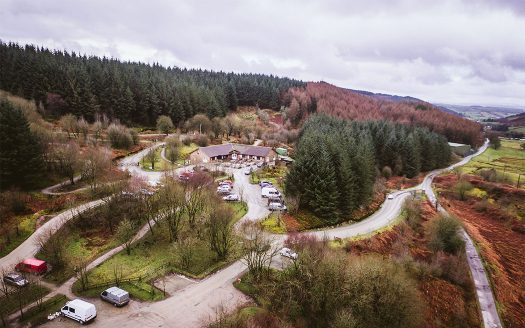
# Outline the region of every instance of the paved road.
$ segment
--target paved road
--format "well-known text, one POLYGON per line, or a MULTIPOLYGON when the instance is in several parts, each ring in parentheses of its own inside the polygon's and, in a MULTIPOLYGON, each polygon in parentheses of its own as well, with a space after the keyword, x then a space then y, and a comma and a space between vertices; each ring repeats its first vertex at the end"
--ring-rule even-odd
MULTIPOLYGON (((70 185, 72 181, 68 180, 66 181, 65 181, 43 189, 41 192, 44 194, 49 195, 61 195, 69 193, 78 192, 78 191, 86 189, 90 187, 85 187, 70 191, 62 192, 58 192, 52 191, 59 188, 63 186, 70 185)), ((76 176, 75 176, 73 180, 75 183, 81 179, 80 175, 76 176)))
MULTIPOLYGON (((231 265, 201 281, 190 285, 178 292, 173 296, 163 301, 147 305, 133 311, 126 310, 107 316, 100 315, 93 324, 94 327, 120 326, 128 327, 197 327, 202 325, 203 321, 212 317, 219 307, 233 311, 238 305, 247 301, 246 297, 232 286, 232 282, 246 271, 246 267, 241 261, 237 261, 231 265)), ((319 237, 338 238, 350 237, 371 232, 389 225, 398 215, 401 210, 403 202, 410 194, 412 190, 426 190, 430 200, 433 195, 431 187, 432 179, 442 172, 464 164, 474 156, 470 156, 462 161, 446 169, 433 171, 425 179, 422 184, 408 190, 393 193, 394 198, 386 201, 380 209, 370 217, 356 224, 322 231, 306 232, 306 234, 313 234, 319 237)), ((240 220, 260 220, 267 216, 268 212, 263 201, 259 196, 259 187, 249 184, 248 177, 239 170, 233 170, 236 183, 234 190, 242 194, 249 207, 248 213, 240 220)), ((124 166, 128 168, 132 174, 138 174, 145 177, 150 183, 154 184, 162 178, 162 173, 156 172, 145 172, 135 165, 147 151, 143 151, 123 161, 124 166)), ((49 326, 65 326, 60 322, 51 322, 49 326)), ((285 236, 278 236, 276 239, 277 243, 281 243, 285 236)), ((478 153, 486 149, 486 145, 478 153)), ((484 313, 484 319, 488 316, 484 313)))
POLYGON ((24 259, 33 257, 39 251, 38 242, 41 238, 45 238, 49 236, 49 233, 58 230, 61 226, 72 218, 77 214, 100 205, 104 202, 100 199, 76 207, 65 211, 52 218, 38 229, 27 239, 9 254, 0 259, 0 268, 12 268, 22 260, 24 259))
MULTIPOLYGON (((465 241, 467 257, 468 262, 473 280, 475 285, 484 325, 487 328, 496 328, 502 326, 497 310, 494 298, 482 261, 472 240, 463 228, 460 233, 462 237, 465 241)), ((488 146, 488 139, 484 144, 476 153, 465 158, 461 161, 443 170, 437 170, 428 175, 422 184, 422 186, 428 198, 438 209, 441 213, 448 214, 444 208, 437 203, 437 199, 431 186, 433 178, 444 171, 448 171, 465 164, 473 158, 484 152, 488 146)))

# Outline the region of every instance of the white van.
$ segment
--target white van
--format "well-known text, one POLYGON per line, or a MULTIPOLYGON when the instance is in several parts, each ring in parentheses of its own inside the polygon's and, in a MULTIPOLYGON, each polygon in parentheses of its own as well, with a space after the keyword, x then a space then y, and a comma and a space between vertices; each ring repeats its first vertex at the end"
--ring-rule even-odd
POLYGON ((65 316, 77 321, 81 324, 88 322, 95 319, 97 315, 96 309, 95 305, 92 304, 79 299, 75 299, 75 300, 67 302, 60 312, 65 316))
POLYGON ((125 305, 129 303, 130 298, 128 292, 124 290, 117 287, 112 287, 103 291, 100 295, 101 299, 110 303, 114 305, 115 306, 120 307, 125 305))
POLYGON ((261 196, 264 198, 276 198, 281 196, 280 192, 276 189, 273 187, 265 187, 261 189, 261 196))

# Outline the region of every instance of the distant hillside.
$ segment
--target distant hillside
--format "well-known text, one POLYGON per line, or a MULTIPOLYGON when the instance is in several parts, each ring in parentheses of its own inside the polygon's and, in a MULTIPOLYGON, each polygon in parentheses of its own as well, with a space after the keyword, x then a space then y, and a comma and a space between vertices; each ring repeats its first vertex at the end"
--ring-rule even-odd
POLYGON ((470 105, 472 106, 462 105, 436 104, 436 106, 454 111, 464 116, 474 120, 480 121, 488 119, 497 119, 505 117, 519 113, 525 112, 525 108, 502 107, 494 106, 488 106, 470 105))
POLYGON ((498 122, 506 124, 510 126, 525 126, 525 112, 518 114, 499 119, 496 121, 498 122))
POLYGON ((287 118, 291 124, 296 125, 313 113, 316 112, 346 119, 363 121, 370 120, 389 120, 406 124, 426 127, 433 131, 446 136, 450 141, 478 145, 482 142, 482 132, 481 125, 477 123, 440 110, 432 104, 413 98, 406 100, 393 100, 385 96, 378 96, 337 87, 324 82, 309 82, 305 88, 291 88, 285 97, 289 107, 287 118))

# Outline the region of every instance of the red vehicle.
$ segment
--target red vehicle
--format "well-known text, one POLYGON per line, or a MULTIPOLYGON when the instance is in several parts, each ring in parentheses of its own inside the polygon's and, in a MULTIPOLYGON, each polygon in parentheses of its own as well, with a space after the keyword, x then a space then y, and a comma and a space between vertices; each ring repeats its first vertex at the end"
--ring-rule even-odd
POLYGON ((16 265, 16 270, 21 272, 25 272, 37 274, 42 274, 46 272, 47 272, 48 267, 46 262, 38 259, 30 258, 32 259, 27 259, 23 261, 16 265))

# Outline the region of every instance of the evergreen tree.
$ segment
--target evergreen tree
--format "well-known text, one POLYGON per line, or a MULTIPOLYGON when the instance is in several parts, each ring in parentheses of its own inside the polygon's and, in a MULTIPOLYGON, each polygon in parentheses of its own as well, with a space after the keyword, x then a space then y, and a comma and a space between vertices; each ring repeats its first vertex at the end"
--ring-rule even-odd
POLYGON ((43 168, 42 152, 39 141, 36 136, 31 133, 28 122, 21 110, 15 107, 5 100, 0 100, 0 189, 3 190, 13 186, 26 188, 35 184, 43 168))

